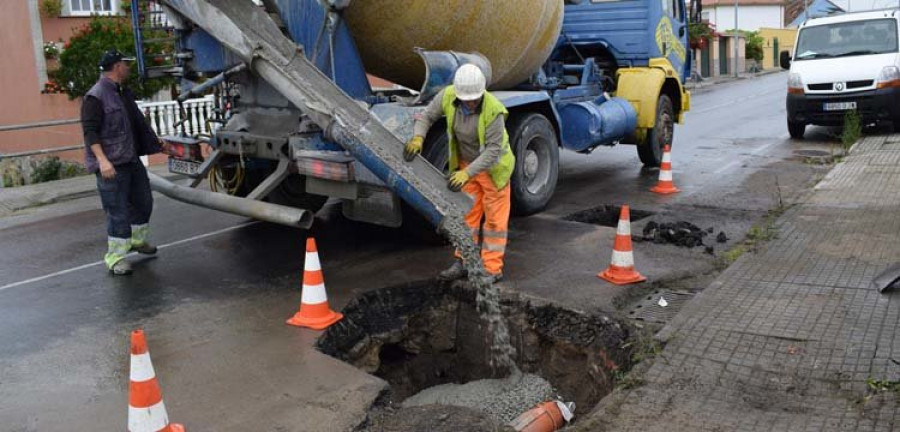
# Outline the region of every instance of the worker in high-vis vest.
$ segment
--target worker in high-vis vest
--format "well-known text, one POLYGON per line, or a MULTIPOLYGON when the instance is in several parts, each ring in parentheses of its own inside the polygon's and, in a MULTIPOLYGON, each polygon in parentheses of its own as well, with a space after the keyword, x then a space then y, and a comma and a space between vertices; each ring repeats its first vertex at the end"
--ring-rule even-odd
MULTIPOLYGON (((515 166, 515 159, 505 127, 505 121, 508 111, 496 97, 486 91, 486 77, 478 66, 469 64, 458 68, 452 85, 445 88, 431 101, 415 123, 413 138, 406 143, 405 156, 408 162, 421 153, 425 137, 433 123, 439 120, 442 116, 446 117, 447 133, 449 140, 449 163, 450 175, 447 186, 452 190, 464 192, 474 200, 474 205, 465 218, 476 245, 480 245, 483 264, 493 283, 501 280, 503 275, 504 257, 507 245, 511 198, 510 178, 515 166)), ((444 280, 454 280, 468 276, 459 251, 451 267, 440 273, 439 277, 444 280)))

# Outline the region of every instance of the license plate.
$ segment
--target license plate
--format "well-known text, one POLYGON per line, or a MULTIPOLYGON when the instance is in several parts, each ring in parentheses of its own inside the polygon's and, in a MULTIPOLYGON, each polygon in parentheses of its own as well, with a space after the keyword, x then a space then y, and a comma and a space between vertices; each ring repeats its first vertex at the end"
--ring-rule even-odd
POLYGON ((197 175, 199 173, 201 164, 196 162, 182 160, 171 158, 169 158, 169 171, 175 173, 193 176, 197 175))
POLYGON ((857 108, 856 102, 839 102, 835 103, 824 103, 824 111, 840 111, 853 110, 857 108))

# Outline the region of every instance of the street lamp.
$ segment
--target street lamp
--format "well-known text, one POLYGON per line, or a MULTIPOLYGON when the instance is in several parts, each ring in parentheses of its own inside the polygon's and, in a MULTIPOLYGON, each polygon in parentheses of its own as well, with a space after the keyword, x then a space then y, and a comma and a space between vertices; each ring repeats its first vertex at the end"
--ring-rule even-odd
POLYGON ((734 23, 733 48, 733 52, 734 62, 733 71, 734 77, 738 77, 738 28, 738 0, 734 0, 734 23))

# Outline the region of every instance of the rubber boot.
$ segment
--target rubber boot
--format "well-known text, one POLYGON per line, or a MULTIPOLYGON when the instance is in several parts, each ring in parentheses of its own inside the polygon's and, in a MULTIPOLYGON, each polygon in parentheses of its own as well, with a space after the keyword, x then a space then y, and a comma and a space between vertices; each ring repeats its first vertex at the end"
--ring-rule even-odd
POLYGON ((463 278, 467 276, 468 272, 465 268, 461 260, 455 260, 453 264, 447 269, 438 274, 438 279, 444 281, 451 281, 463 278))
POLYGON ((124 260, 131 247, 131 243, 130 239, 110 237, 108 239, 108 251, 104 258, 105 263, 109 271, 116 275, 126 275, 131 273, 132 271, 130 264, 124 260))
POLYGON ((145 255, 153 255, 157 253, 157 247, 152 245, 148 242, 149 234, 149 224, 143 224, 139 225, 132 225, 131 249, 129 249, 145 255))

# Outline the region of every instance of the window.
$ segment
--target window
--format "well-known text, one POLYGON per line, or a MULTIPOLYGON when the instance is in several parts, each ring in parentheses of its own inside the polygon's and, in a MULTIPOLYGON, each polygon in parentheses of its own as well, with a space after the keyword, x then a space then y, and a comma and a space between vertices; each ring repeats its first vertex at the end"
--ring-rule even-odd
POLYGON ((855 21, 807 27, 800 31, 796 52, 796 60, 808 60, 818 58, 845 57, 877 54, 898 53, 898 40, 897 25, 895 19, 876 19, 878 20, 855 21))
POLYGON ((68 15, 73 16, 85 16, 94 14, 107 15, 119 12, 116 4, 117 0, 66 0, 68 8, 68 15))
POLYGON ((671 14, 677 22, 682 22, 684 17, 684 12, 682 6, 682 0, 672 0, 671 14))

